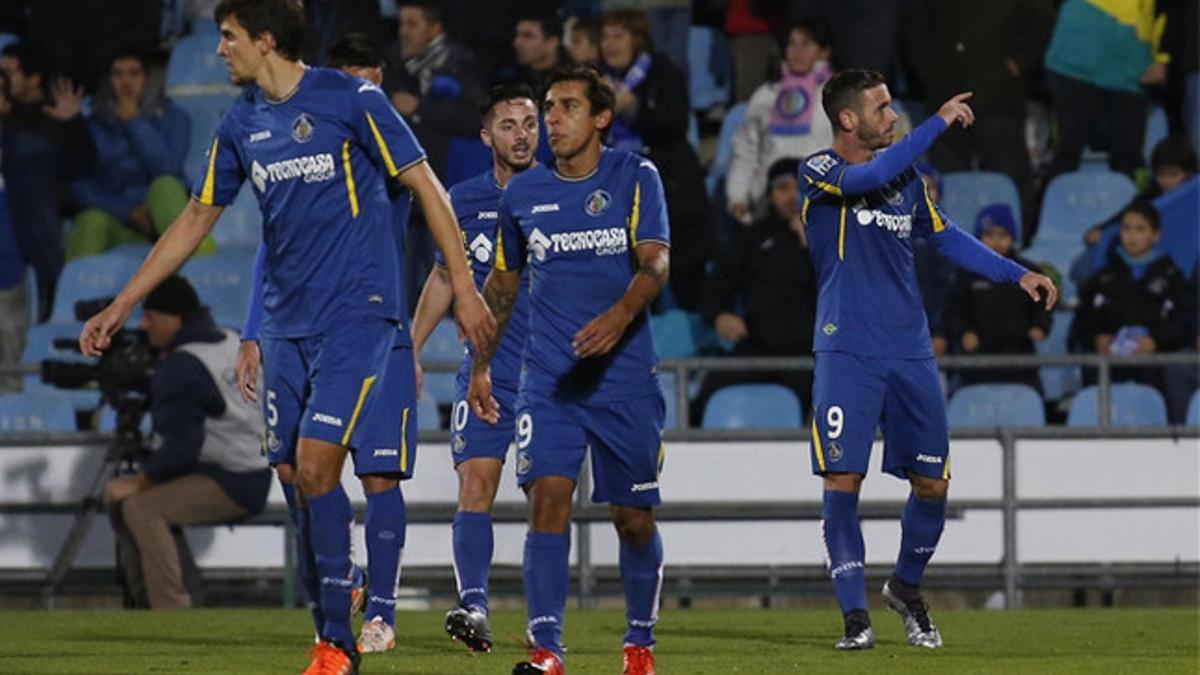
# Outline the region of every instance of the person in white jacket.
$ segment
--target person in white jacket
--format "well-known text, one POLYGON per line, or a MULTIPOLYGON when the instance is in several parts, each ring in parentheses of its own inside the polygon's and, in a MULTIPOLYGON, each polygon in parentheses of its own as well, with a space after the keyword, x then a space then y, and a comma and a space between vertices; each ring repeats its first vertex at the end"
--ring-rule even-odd
POLYGON ((778 78, 761 85, 750 98, 746 115, 732 140, 732 157, 726 179, 726 195, 729 212, 742 224, 748 224, 765 212, 766 177, 768 168, 780 158, 803 158, 829 146, 832 140, 832 129, 822 110, 821 88, 832 74, 829 64, 832 36, 828 26, 809 20, 792 23, 782 35, 780 49, 784 54, 778 78))

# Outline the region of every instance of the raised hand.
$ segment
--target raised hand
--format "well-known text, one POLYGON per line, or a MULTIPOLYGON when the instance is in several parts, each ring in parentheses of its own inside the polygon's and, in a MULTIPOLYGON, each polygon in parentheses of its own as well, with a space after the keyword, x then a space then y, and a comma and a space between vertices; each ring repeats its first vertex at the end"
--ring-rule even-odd
POLYGON ((51 117, 59 121, 67 121, 77 116, 81 111, 83 96, 83 87, 76 87, 72 81, 66 78, 59 78, 52 84, 52 91, 53 105, 47 105, 43 107, 44 112, 51 117))
POLYGON ((972 109, 965 101, 972 96, 972 92, 966 92, 955 95, 942 105, 937 114, 945 121, 948 127, 957 122, 964 128, 971 126, 975 120, 975 115, 972 109))

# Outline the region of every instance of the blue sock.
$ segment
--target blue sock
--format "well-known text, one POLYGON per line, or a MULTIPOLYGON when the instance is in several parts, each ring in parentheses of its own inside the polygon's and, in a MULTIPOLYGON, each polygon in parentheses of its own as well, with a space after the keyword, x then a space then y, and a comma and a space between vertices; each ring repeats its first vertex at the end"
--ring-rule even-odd
POLYGON ((325 623, 320 635, 322 639, 336 641, 346 650, 354 649, 355 643, 350 622, 351 591, 355 569, 350 559, 350 530, 353 514, 349 500, 343 488, 339 485, 323 495, 308 498, 312 542, 315 553, 316 567, 320 581, 320 604, 325 616, 325 623))
POLYGON ((489 513, 459 511, 456 515, 453 524, 453 541, 454 563, 460 604, 476 608, 486 614, 488 610, 488 590, 490 569, 494 548, 494 535, 492 519, 489 513))
POLYGON ((924 500, 911 493, 901 516, 902 538, 895 574, 903 581, 914 586, 920 585, 926 567, 936 548, 944 527, 946 515, 946 499, 936 500, 924 500))
POLYGON ((405 542, 406 528, 405 504, 401 490, 397 487, 380 493, 366 495, 365 533, 369 572, 368 603, 364 614, 368 621, 379 615, 389 626, 394 626, 396 598, 395 591, 398 582, 401 558, 405 542))
POLYGON ((309 519, 307 509, 300 508, 294 484, 280 482, 292 523, 295 527, 297 554, 297 570, 307 603, 312 615, 316 632, 320 632, 324 624, 324 615, 319 604, 319 585, 315 567, 315 561, 309 533, 309 519))
POLYGON ((857 513, 858 495, 853 493, 826 490, 823 497, 822 529, 830 573, 837 599, 843 614, 853 611, 867 611, 864 562, 865 558, 865 546, 857 513))
POLYGON ((658 611, 663 575, 663 546, 660 534, 656 531, 651 542, 639 547, 621 540, 619 551, 619 567, 625 595, 628 628, 624 641, 626 645, 651 646, 655 644, 653 628, 658 618, 658 611))
POLYGON ((552 651, 561 657, 563 652, 561 638, 566 601, 569 591, 569 557, 570 541, 568 533, 547 533, 529 531, 526 536, 523 563, 524 571, 523 578, 529 618, 528 628, 537 646, 552 651))

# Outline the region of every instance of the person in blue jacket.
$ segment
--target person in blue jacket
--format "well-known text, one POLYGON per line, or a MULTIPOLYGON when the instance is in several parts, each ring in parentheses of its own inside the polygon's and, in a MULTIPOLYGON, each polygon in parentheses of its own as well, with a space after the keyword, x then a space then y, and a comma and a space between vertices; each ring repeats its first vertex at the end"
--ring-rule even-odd
MULTIPOLYGON (((98 159, 92 174, 73 183, 72 190, 81 210, 65 240, 66 260, 99 254, 117 245, 153 241, 180 214, 190 194, 180 178, 191 132, 191 122, 186 112, 163 95, 161 86, 151 86, 144 57, 134 52, 121 51, 111 59, 108 79, 94 98, 89 128, 97 149, 98 159)), ((200 254, 210 254, 216 249, 210 237, 201 247, 200 254)))

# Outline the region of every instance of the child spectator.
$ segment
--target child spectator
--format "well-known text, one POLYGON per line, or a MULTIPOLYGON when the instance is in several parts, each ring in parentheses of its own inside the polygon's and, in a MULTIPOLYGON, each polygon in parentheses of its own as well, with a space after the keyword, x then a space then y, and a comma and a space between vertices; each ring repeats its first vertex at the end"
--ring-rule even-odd
POLYGON ((571 61, 574 65, 587 66, 596 66, 600 60, 600 40, 601 26, 599 21, 589 18, 576 18, 570 22, 567 31, 568 39, 566 43, 566 48, 571 61))

